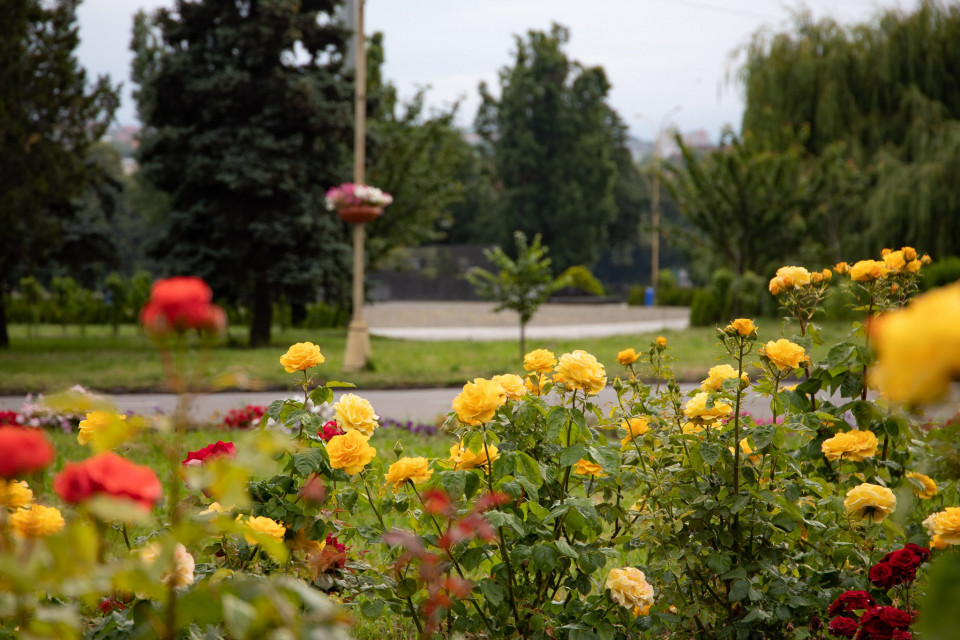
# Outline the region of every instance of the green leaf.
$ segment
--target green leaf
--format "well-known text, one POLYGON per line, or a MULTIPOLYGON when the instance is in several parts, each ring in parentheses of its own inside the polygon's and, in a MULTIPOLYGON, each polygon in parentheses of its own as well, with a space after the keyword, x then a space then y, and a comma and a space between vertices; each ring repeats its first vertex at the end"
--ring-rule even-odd
POLYGON ((497 510, 486 511, 484 515, 491 525, 497 528, 506 527, 511 529, 520 537, 525 536, 525 528, 523 523, 514 514, 497 510))
POLYGON ((595 447, 591 446, 587 450, 591 457, 608 473, 615 475, 619 472, 620 462, 620 452, 610 447, 595 447))
POLYGON ((268 406, 267 413, 273 419, 278 422, 280 421, 280 413, 285 403, 285 400, 275 400, 268 406))
POLYGON ((479 581, 480 590, 484 597, 493 607, 497 607, 504 600, 505 592, 503 588, 495 581, 490 579, 479 581))
POLYGON ((567 557, 577 560, 579 557, 576 551, 570 544, 565 541, 561 540, 556 540, 554 544, 555 544, 557 551, 561 554, 567 557))
POLYGON ((327 387, 317 387, 310 392, 309 397, 312 402, 316 405, 320 405, 326 403, 331 403, 333 399, 333 391, 327 387))
POLYGON ((543 479, 540 467, 536 460, 531 456, 524 452, 516 452, 517 461, 521 472, 525 478, 538 488, 543 484, 543 479))
POLYGON ((698 448, 700 455, 706 464, 712 466, 716 463, 720 456, 722 449, 720 445, 705 442, 701 442, 698 448))
POLYGON ((356 388, 355 384, 349 382, 335 381, 331 380, 326 383, 325 387, 330 389, 337 388, 356 388))
POLYGON ((737 579, 732 584, 729 594, 729 602, 738 602, 746 599, 750 588, 749 582, 743 579, 737 579))
POLYGON ((464 493, 465 489, 467 475, 473 475, 466 471, 449 471, 440 474, 440 485, 452 500, 459 500, 464 493))
POLYGON ((553 407, 547 415, 546 426, 546 441, 551 442, 557 439, 561 433, 562 429, 568 418, 566 410, 562 407, 553 407))
POLYGON ((539 544, 534 547, 532 554, 532 559, 535 567, 540 571, 547 572, 554 570, 559 566, 558 561, 557 552, 555 548, 548 544, 539 544))
POLYGON ((418 588, 416 580, 412 578, 405 578, 397 583, 396 592, 397 596, 401 598, 408 598, 412 596, 417 592, 418 588))
POLYGON ((856 353, 857 345, 847 342, 842 342, 831 347, 827 354, 827 366, 831 368, 843 365, 856 353))
POLYGON ((324 456, 323 451, 319 448, 311 448, 297 453, 293 455, 293 468, 300 476, 305 477, 312 473, 316 473, 321 470, 321 466, 324 461, 324 456))
POLYGON ((580 460, 585 457, 587 450, 586 446, 582 443, 575 443, 562 452, 559 460, 561 467, 570 467, 577 463, 580 460))
POLYGON ((707 563, 708 567, 717 575, 722 575, 730 571, 731 565, 730 557, 719 553, 715 552, 710 554, 707 563))
POLYGON ((363 616, 372 619, 378 618, 382 613, 385 603, 381 598, 376 600, 367 601, 362 604, 360 609, 363 616))

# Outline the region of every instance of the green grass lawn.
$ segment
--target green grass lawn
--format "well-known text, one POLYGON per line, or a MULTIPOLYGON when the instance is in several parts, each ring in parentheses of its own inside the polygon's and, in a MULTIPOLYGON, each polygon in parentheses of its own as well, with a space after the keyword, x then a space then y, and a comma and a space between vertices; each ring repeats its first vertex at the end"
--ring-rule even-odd
MULTIPOLYGON (((318 369, 322 379, 346 380, 368 389, 462 385, 466 380, 508 372, 523 372, 517 341, 475 342, 460 341, 422 342, 371 337, 372 359, 366 371, 343 373, 345 330, 276 329, 270 347, 252 349, 242 346, 247 336, 243 327, 235 327, 210 354, 207 370, 213 378, 236 373, 225 380, 226 387, 252 389, 291 389, 292 376, 285 373, 278 360, 289 345, 301 340, 319 344, 327 362, 318 369)), ((77 327, 68 327, 66 335, 60 326, 42 325, 36 337, 27 337, 25 325, 11 326, 12 347, 0 351, 0 394, 59 390, 77 384, 103 392, 166 391, 162 362, 154 345, 133 326, 123 326, 118 336, 113 336, 108 326, 90 326, 82 336, 77 327)), ((714 328, 693 328, 687 330, 662 332, 668 339, 675 370, 680 380, 700 380, 720 354, 714 328)), ((594 354, 614 373, 623 370, 616 362, 617 351, 631 347, 642 350, 659 334, 644 334, 569 340, 528 341, 527 349, 545 347, 559 354, 579 348, 594 354)), ((760 339, 765 341, 793 335, 794 327, 783 330, 778 319, 760 319, 760 339)), ((828 344, 842 340, 851 331, 849 322, 833 322, 824 324, 823 337, 828 344)), ((825 353, 822 347, 814 350, 815 358, 825 353)))

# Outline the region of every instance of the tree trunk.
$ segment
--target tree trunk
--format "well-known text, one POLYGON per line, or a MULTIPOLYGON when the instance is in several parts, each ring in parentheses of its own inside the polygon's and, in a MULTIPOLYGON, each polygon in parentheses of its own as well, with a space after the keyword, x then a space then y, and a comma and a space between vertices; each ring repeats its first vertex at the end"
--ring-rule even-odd
POLYGON ((525 326, 526 322, 521 319, 520 326, 520 360, 522 361, 526 353, 525 344, 525 326))
POLYGON ((272 320, 272 307, 269 284, 263 279, 259 279, 255 282, 254 289, 253 304, 249 338, 249 347, 259 347, 269 345, 272 320))
POLYGON ((7 321, 5 303, 5 296, 2 290, 0 290, 0 348, 7 348, 10 346, 10 342, 7 325, 7 321))

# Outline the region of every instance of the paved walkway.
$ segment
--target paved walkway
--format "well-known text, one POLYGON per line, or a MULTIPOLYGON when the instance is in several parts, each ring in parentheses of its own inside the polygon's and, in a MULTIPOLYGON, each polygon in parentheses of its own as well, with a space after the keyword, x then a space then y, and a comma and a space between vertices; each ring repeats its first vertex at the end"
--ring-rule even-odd
MULTIPOLYGON (((513 311, 494 312, 495 305, 487 302, 443 302, 421 301, 412 302, 392 301, 366 306, 364 312, 371 334, 385 337, 426 341, 454 340, 491 341, 517 338, 519 331, 519 316, 513 311)), ((666 329, 686 329, 689 325, 689 309, 685 307, 634 307, 624 304, 570 304, 548 303, 541 306, 526 328, 526 334, 529 339, 569 339, 623 335, 660 331, 666 329)))

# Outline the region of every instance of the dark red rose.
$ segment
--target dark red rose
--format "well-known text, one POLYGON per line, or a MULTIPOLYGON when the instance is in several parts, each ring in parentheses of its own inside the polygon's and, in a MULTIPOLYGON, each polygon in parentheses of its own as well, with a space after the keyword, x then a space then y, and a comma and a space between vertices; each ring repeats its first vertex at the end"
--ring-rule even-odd
POLYGON ((207 460, 222 456, 233 457, 236 453, 235 445, 231 442, 216 441, 218 442, 207 446, 197 451, 189 452, 185 460, 182 461, 182 466, 188 466, 205 464, 207 460))
POLYGON ((334 437, 338 435, 344 435, 344 431, 339 427, 335 420, 330 420, 319 429, 317 435, 326 442, 328 442, 334 437))
POLYGON ((889 564, 899 573, 907 573, 917 568, 922 562, 921 557, 906 547, 889 554, 889 564))
POLYGON ((886 590, 891 588, 898 583, 898 579, 896 573, 891 565, 886 562, 880 562, 871 568, 868 575, 871 582, 878 587, 886 590))
POLYGON ((9 426, 1 426, 0 431, 0 478, 18 478, 30 473, 43 469, 54 460, 54 449, 44 433, 36 429, 32 428, 9 426))
POLYGON ((861 640, 892 640, 895 630, 907 630, 912 622, 910 614, 894 607, 877 606, 869 609, 863 614, 860 620, 861 630, 857 637, 861 640))
POLYGON ((907 543, 904 548, 910 550, 918 556, 920 557, 920 564, 925 563, 929 558, 931 553, 929 548, 922 547, 913 543, 907 543))
POLYGON ((829 630, 832 635, 839 637, 852 638, 857 633, 859 626, 858 622, 852 618, 841 616, 833 619, 829 625, 829 630))
POLYGON ((907 612, 894 607, 884 606, 878 607, 880 619, 882 619, 894 629, 909 629, 912 622, 912 616, 907 612))
POLYGON ((858 610, 866 609, 874 605, 874 599, 867 592, 860 590, 848 590, 841 594, 828 608, 828 615, 832 617, 842 613, 852 612, 858 610))
POLYGON ((824 625, 821 619, 817 615, 813 615, 810 620, 807 626, 811 631, 816 632, 822 629, 824 625))
POLYGON ((894 631, 892 637, 893 640, 912 640, 912 633, 908 631, 904 631, 899 629, 894 631))

